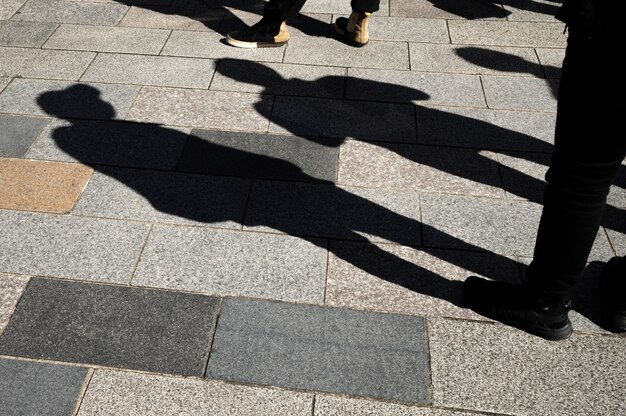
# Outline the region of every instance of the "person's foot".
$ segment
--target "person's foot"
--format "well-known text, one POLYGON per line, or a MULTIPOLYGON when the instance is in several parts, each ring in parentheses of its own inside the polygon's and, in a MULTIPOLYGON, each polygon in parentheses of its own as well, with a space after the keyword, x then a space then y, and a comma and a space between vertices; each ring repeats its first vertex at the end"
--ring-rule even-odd
POLYGON ((349 18, 339 17, 335 22, 333 26, 334 30, 350 44, 354 46, 361 47, 367 44, 369 40, 368 26, 371 13, 366 13, 352 12, 349 18))
POLYGON ((476 312, 482 315, 549 340, 562 340, 567 338, 572 334, 573 330, 568 314, 570 307, 570 302, 549 307, 543 307, 529 293, 526 286, 507 283, 490 281, 472 275, 465 282, 463 288, 464 299, 469 307, 476 312))
POLYGON ((284 45, 288 42, 289 38, 285 22, 274 22, 262 20, 250 27, 235 31, 229 33, 226 38, 226 42, 231 45, 236 47, 243 48, 279 47, 284 45))
POLYGON ((607 329, 616 332, 626 332, 626 275, 620 275, 620 271, 617 264, 621 261, 619 257, 614 257, 605 266, 601 274, 600 279, 603 291, 604 299, 604 319, 607 329))

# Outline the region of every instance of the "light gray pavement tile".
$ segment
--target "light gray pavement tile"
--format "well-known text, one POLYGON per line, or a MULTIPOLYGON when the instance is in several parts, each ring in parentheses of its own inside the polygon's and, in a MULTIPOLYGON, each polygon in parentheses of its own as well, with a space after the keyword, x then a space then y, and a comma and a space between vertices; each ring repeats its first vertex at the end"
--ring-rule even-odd
POLYGON ((123 118, 127 113, 140 88, 136 86, 89 83, 75 83, 62 81, 44 80, 16 79, 0 94, 0 112, 8 113, 64 117, 79 117, 101 119, 123 118))
POLYGON ((25 155, 30 159, 65 161, 75 161, 85 164, 98 164, 157 169, 172 169, 178 161, 191 129, 186 128, 162 126, 151 124, 82 120, 57 120, 50 123, 25 155))
POLYGON ((345 68, 267 63, 263 64, 247 61, 223 60, 219 64, 210 87, 211 90, 224 91, 230 91, 284 95, 307 96, 326 98, 342 98, 344 94, 345 78, 346 72, 345 68))
MULTIPOLYGON (((351 11, 349 4, 342 0, 308 0, 305 4, 302 10, 303 12, 312 13, 344 13, 345 15, 349 15, 351 11)), ((380 4, 379 9, 376 13, 381 16, 389 16, 389 4, 390 0, 380 0, 380 4)))
POLYGON ((437 409, 429 407, 419 407, 361 399, 333 396, 320 394, 316 395, 314 416, 470 416, 475 414, 460 411, 437 409))
POLYGON ((12 16, 25 4, 27 0, 3 0, 0 4, 0 20, 8 20, 12 16))
POLYGON ((540 111, 547 111, 556 112, 558 88, 558 80, 550 79, 546 80, 540 79, 533 79, 521 77, 513 77, 481 75, 488 107, 495 109, 521 110, 540 111))
POLYGON ((229 228, 240 229, 251 184, 249 180, 233 178, 192 175, 168 172, 100 167, 89 182, 73 212, 75 215, 169 223, 207 225, 229 228))
POLYGON ((336 187, 330 185, 259 181, 254 181, 245 220, 245 229, 259 231, 276 231, 293 235, 302 235, 337 238, 352 240, 420 244, 421 238, 419 215, 419 195, 415 192, 336 187))
POLYGON ((291 392, 282 390, 234 385, 221 382, 147 374, 103 370, 97 369, 94 374, 82 402, 78 416, 91 416, 117 414, 132 416, 181 415, 185 414, 192 415, 208 414, 218 416, 310 416, 313 403, 313 394, 291 392))
POLYGON ((9 84, 12 79, 13 78, 0 77, 0 93, 2 93, 2 92, 7 85, 9 84))
POLYGON ((614 180, 614 184, 611 189, 607 199, 608 203, 615 207, 626 209, 626 160, 624 160, 614 180))
POLYGON ((131 5, 148 6, 170 6, 173 2, 173 0, 69 0, 72 1, 88 1, 96 3, 116 3, 123 2, 123 4, 131 5))
POLYGON ((279 303, 228 298, 224 301, 207 370, 207 377, 250 383, 275 385, 300 389, 342 393, 423 404, 430 403, 428 358, 423 319, 414 317, 279 303))
POLYGON ((368 43, 367 48, 356 48, 332 38, 295 37, 290 40, 285 52, 284 63, 330 66, 371 68, 409 70, 409 59, 408 44, 404 42, 380 41, 373 40, 368 43))
MULTIPOLYGON (((504 152, 496 154, 494 159, 499 163, 500 173, 503 185, 503 189, 507 192, 507 196, 515 198, 521 198, 533 201, 542 201, 545 187, 545 174, 552 158, 550 153, 504 152)), ((487 158, 494 154, 490 153, 487 158)))
MULTIPOLYGON (((626 255, 626 233, 610 229, 606 229, 606 232, 613 248, 616 254, 622 256, 626 255)), ((620 215, 623 222, 624 216, 624 212, 623 210, 618 214, 615 215, 620 215)), ((623 228, 620 230, 625 231, 623 228)), ((608 258, 604 259, 608 261, 608 258)))
POLYGON ((153 6, 147 8, 144 6, 132 6, 118 25, 121 27, 137 27, 163 29, 194 30, 204 31, 213 30, 217 30, 226 12, 224 9, 211 9, 197 1, 176 0, 171 7, 153 6))
POLYGON ((151 87, 143 87, 140 92, 127 118, 134 121, 213 129, 236 130, 256 132, 267 132, 273 101, 273 96, 242 93, 167 88, 151 87))
POLYGON ((544 340, 505 326, 492 324, 446 320, 429 321, 429 328, 434 404, 440 406, 479 410, 489 412, 522 415, 589 415, 622 414, 626 409, 622 394, 626 386, 622 364, 626 359, 626 351, 623 338, 612 336, 601 336, 574 334, 571 339, 556 343, 544 340))
MULTIPOLYGON (((294 36, 311 36, 328 37, 332 32, 332 22, 333 24, 332 14, 326 13, 306 13, 300 12, 296 17, 288 19, 287 29, 291 39, 294 36)), ((260 20, 261 16, 259 12, 252 12, 237 8, 229 7, 220 28, 219 32, 224 35, 232 31, 241 29, 254 24, 260 20)))
POLYGON ((52 49, 62 49, 135 54, 147 54, 158 55, 170 35, 170 30, 100 26, 78 25, 61 25, 42 47, 52 49))
POLYGON ((546 0, 520 1, 513 0, 504 0, 503 3, 504 8, 507 12, 507 21, 522 21, 545 22, 556 22, 555 15, 558 11, 561 5, 562 1, 546 0))
POLYGON ((325 304, 336 307, 344 307, 423 316, 444 316, 465 319, 484 320, 487 319, 463 307, 462 292, 462 283, 469 275, 479 275, 512 282, 520 282, 520 268, 516 261, 501 256, 449 250, 419 250, 414 248, 394 245, 380 245, 335 241, 331 241, 329 249, 330 253, 325 304))
POLYGON ((469 0, 461 2, 454 0, 391 0, 390 15, 402 17, 414 17, 434 19, 469 19, 473 20, 482 19, 501 19, 505 16, 503 8, 499 4, 495 4, 491 1, 475 0, 469 0))
POLYGON ((544 77, 534 49, 528 48, 481 46, 442 45, 423 43, 410 43, 411 69, 415 71, 424 71, 445 73, 450 72, 470 74, 513 74, 519 76, 525 76, 544 77))
POLYGON ((148 225, 116 221, 10 211, 2 210, 0 214, 0 224, 3 231, 0 235, 0 270, 4 272, 46 276, 117 283, 128 283, 148 232, 148 225))
POLYGON ((38 415, 60 416, 71 415, 78 401, 83 384, 88 372, 86 368, 28 361, 0 358, 0 407, 4 416, 38 415))
POLYGON ((560 78, 561 74, 561 70, 562 64, 565 54, 565 49, 547 48, 535 48, 538 57, 547 78, 560 78))
POLYGON ((14 311, 16 305, 27 285, 29 278, 25 276, 14 275, 10 274, 0 273, 0 334, 2 333, 14 311))
MULTIPOLYGON (((486 250, 505 255, 532 257, 537 229, 541 212, 541 205, 520 200, 482 198, 426 194, 421 197, 422 222, 428 227, 424 230, 424 245, 445 248, 463 248, 461 242, 486 250)), ((606 236, 600 229, 589 260, 608 260, 613 254, 606 236)))
POLYGON ((556 48, 565 47, 567 38, 563 31, 563 23, 523 22, 510 22, 450 20, 448 23, 452 42, 454 44, 534 47, 551 47, 556 48))
POLYGON ((40 23, 9 21, 0 21, 0 45, 4 46, 23 47, 33 47, 37 48, 44 44, 44 43, 59 25, 48 23, 40 23))
POLYGON ((278 96, 273 109, 269 131, 273 133, 340 138, 351 138, 363 140, 406 142, 416 142, 416 133, 414 107, 410 104, 397 104, 340 100, 330 100, 322 99, 278 96))
POLYGON ((417 107, 418 142, 422 144, 443 145, 487 149, 552 152, 552 147, 556 119, 555 113, 462 108, 446 107, 417 107))
POLYGON ((391 189, 408 189, 424 192, 449 193, 481 196, 504 197, 500 178, 496 162, 478 153, 474 150, 443 147, 423 146, 396 144, 386 144, 382 146, 371 143, 350 140, 341 145, 339 161, 338 185, 391 189))
POLYGON ((169 38, 160 55, 220 59, 243 59, 262 62, 281 62, 283 58, 285 48, 265 48, 247 49, 237 48, 226 44, 223 40, 223 36, 218 33, 210 32, 186 31, 174 30, 169 38))
POLYGON ((24 21, 54 23, 68 23, 84 25, 103 25, 112 26, 117 24, 128 10, 128 6, 116 3, 112 4, 100 4, 89 2, 83 2, 56 0, 30 0, 10 19, 24 21))
POLYGON ((215 61, 204 59, 135 55, 119 54, 99 54, 82 77, 83 81, 162 86, 189 88, 207 89, 215 71, 215 61))
POLYGON ((0 128, 1 136, 0 145, 0 156, 17 157, 15 158, 23 157, 29 148, 50 120, 43 118, 38 118, 22 116, 16 116, 0 114, 0 128))
POLYGON ((338 141, 325 140, 321 143, 315 140, 296 136, 275 135, 195 129, 188 141, 176 167, 177 171, 203 174, 296 181, 335 183, 337 177, 338 141))
POLYGON ((322 241, 277 235, 198 228, 156 226, 143 253, 132 282, 135 285, 185 290, 225 296, 246 296, 297 302, 322 303, 326 270, 326 243, 322 241))
POLYGON ((435 105, 448 105, 474 107, 486 107, 485 98, 479 77, 475 75, 447 74, 439 74, 423 72, 362 69, 349 69, 348 73, 346 98, 351 99, 406 103, 411 102, 416 104, 424 102, 435 105))
POLYGON ((3 57, 0 63, 0 76, 11 77, 24 77, 67 80, 78 80, 87 67, 92 61, 96 54, 89 52, 61 51, 56 51, 25 48, 14 48, 0 47, 0 53, 3 57))
POLYGON ((384 17, 376 12, 372 18, 368 30, 370 39, 375 40, 382 40, 407 42, 447 43, 449 43, 449 38, 447 25, 445 20, 439 19, 410 18, 402 17, 384 17))
POLYGON ((117 286, 33 278, 29 284, 9 324, 0 338, 0 354, 52 360, 194 376, 201 376, 207 359, 220 303, 219 299, 200 295, 117 286))

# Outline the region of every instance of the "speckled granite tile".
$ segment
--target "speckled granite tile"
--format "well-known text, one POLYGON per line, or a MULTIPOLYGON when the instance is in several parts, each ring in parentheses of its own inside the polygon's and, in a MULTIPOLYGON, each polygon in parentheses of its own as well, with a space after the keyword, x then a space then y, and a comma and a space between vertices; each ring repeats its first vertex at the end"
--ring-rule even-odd
POLYGON ((23 77, 68 80, 78 80, 87 67, 92 61, 96 54, 89 52, 61 51, 56 51, 25 48, 14 48, 0 47, 0 54, 4 57, 0 63, 0 75, 18 78, 23 77))
POLYGON ((472 20, 485 19, 501 19, 505 17, 504 10, 500 4, 495 4, 491 1, 477 0, 468 0, 461 2, 454 0, 392 0, 390 6, 390 15, 402 17, 415 17, 433 19, 468 19, 472 20))
POLYGON ((29 280, 29 277, 10 274, 0 273, 0 334, 2 333, 14 311, 15 307, 27 285, 29 280))
POLYGON ((167 29, 209 31, 212 30, 217 30, 226 12, 224 9, 212 9, 198 1, 180 0, 175 0, 170 7, 158 6, 153 6, 149 8, 141 6, 132 6, 129 11, 125 14, 118 26, 123 27, 135 27, 167 29))
MULTIPOLYGON (((308 0, 305 4, 302 10, 303 12, 314 13, 341 13, 350 14, 350 7, 344 0, 308 0)), ((379 12, 375 12, 382 16, 387 16, 389 13, 389 0, 380 0, 379 12)))
MULTIPOLYGON (((287 24, 287 28, 290 38, 297 36, 305 36, 328 37, 332 32, 333 15, 327 12, 321 13, 307 13, 301 11, 298 15, 288 20, 287 24)), ((232 31, 241 29, 254 24, 260 20, 260 12, 255 12, 247 11, 240 8, 230 8, 227 11, 219 31, 224 36, 232 31)))
POLYGON ((16 14, 12 16, 12 20, 39 22, 70 23, 84 25, 103 25, 112 26, 117 24, 128 10, 128 6, 117 3, 105 4, 101 4, 90 2, 84 2, 53 0, 29 0, 16 14))
POLYGON ((11 78, 4 77, 0 77, 0 93, 2 93, 2 92, 6 86, 10 83, 11 79, 11 78))
POLYGON ((46 118, 39 118, 15 115, 0 114, 0 132, 2 132, 2 140, 0 140, 0 156, 15 157, 23 157, 44 128, 50 121, 46 118))
POLYGON ((523 1, 509 0, 505 0, 502 2, 507 14, 507 21, 514 21, 539 22, 556 22, 555 16, 561 5, 562 1, 544 0, 523 1))
POLYGON ((546 184, 544 178, 551 160, 551 153, 504 152, 498 152, 494 159, 498 162, 503 185, 503 188, 509 197, 526 199, 532 201, 542 201, 546 184))
POLYGON ((468 413, 460 411, 437 409, 429 407, 420 407, 352 398, 333 396, 318 394, 315 399, 315 409, 314 416, 470 416, 474 413, 468 413))
POLYGON ((452 20, 448 21, 452 44, 533 47, 565 47, 567 37, 563 32, 564 25, 562 23, 491 21, 452 20))
POLYGON ((30 22, 8 21, 0 21, 0 45, 14 47, 29 47, 40 48, 53 32, 57 29, 58 25, 51 23, 38 23, 30 22))
POLYGON ((0 5, 0 20, 8 20, 25 4, 27 0, 4 0, 0 5))
POLYGON ((543 70, 547 78, 560 78, 561 74, 561 70, 562 64, 565 54, 565 49, 541 48, 536 48, 535 50, 538 56, 543 70))
POLYGON ((386 17, 379 13, 375 13, 371 19, 368 29, 369 35, 371 40, 385 40, 405 42, 444 43, 449 43, 449 38, 447 25, 445 20, 420 18, 394 17, 386 17))
POLYGON ((556 112, 557 99, 559 82, 553 79, 547 80, 518 77, 514 77, 492 76, 484 75, 481 76, 488 106, 494 109, 541 111, 547 111, 556 112))

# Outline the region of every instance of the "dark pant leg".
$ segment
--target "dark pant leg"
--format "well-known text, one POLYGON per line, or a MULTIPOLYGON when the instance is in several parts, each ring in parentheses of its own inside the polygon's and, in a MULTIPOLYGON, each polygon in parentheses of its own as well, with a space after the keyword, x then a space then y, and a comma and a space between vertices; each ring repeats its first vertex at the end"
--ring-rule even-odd
POLYGON ((372 13, 379 10, 380 0, 351 0, 351 5, 352 11, 357 12, 368 12, 372 13))
POLYGON ((264 7, 263 18, 272 21, 283 21, 296 16, 305 4, 306 0, 270 0, 264 7))

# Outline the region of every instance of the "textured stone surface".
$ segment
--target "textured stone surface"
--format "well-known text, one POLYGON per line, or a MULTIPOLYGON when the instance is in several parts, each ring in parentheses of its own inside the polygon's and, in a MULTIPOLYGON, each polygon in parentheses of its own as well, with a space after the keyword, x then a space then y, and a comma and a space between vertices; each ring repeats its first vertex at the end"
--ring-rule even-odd
POLYGON ((0 5, 0 20, 6 20, 8 19, 19 10, 20 6, 21 8, 27 0, 4 0, 0 5))
POLYGON ((53 79, 70 80, 77 80, 85 70, 95 56, 95 53, 85 52, 63 51, 53 51, 25 48, 12 48, 0 47, 0 53, 4 57, 0 63, 0 75, 10 77, 24 77, 53 79))
POLYGON ((318 394, 316 395, 314 416, 419 416, 469 416, 473 414, 459 411, 437 409, 429 407, 419 407, 359 399, 318 394))
POLYGON ((379 13, 375 13, 368 28, 370 39, 375 40, 386 40, 407 42, 442 43, 449 43, 449 38, 447 26, 445 20, 433 19, 421 19, 390 17, 386 17, 379 13))
POLYGON ((49 121, 48 119, 22 116, 15 116, 0 114, 0 130, 2 133, 2 140, 0 140, 0 156, 19 157, 23 156, 49 121))
MULTIPOLYGON (((331 35, 332 31, 333 16, 327 12, 319 13, 307 13, 301 11, 298 15, 288 20, 287 27, 290 39, 296 36, 306 36, 327 37, 331 35)), ((239 30, 257 23, 260 19, 260 15, 259 11, 252 12, 247 10, 230 8, 227 12, 221 25, 219 32, 225 35, 235 30, 239 30)), ((247 0, 238 0, 242 2, 247 0)))
POLYGON ((154 6, 149 8, 132 6, 121 21, 118 26, 166 29, 191 30, 216 30, 224 16, 225 10, 207 8, 205 5, 198 1, 192 1, 176 0, 171 7, 166 7, 154 6))
POLYGON ((4 354, 107 366, 186 375, 202 376, 217 315, 219 299, 191 294, 43 279, 32 279, 27 288, 9 324, 0 338, 0 353, 4 354))
POLYGON ((141 416, 169 414, 208 414, 224 416, 310 416, 313 402, 313 394, 291 392, 273 389, 233 385, 220 382, 176 377, 104 370, 96 370, 80 407, 79 416, 86 416, 119 413, 131 416, 141 416))
POLYGON ((64 416, 72 413, 80 397, 81 389, 88 372, 86 368, 0 358, 0 406, 3 415, 9 416, 28 415, 39 415, 64 416))
POLYGON ((450 20, 448 24, 452 43, 456 44, 535 47, 550 47, 557 48, 565 46, 567 37, 563 32, 563 23, 511 22, 450 20))
POLYGON ((0 21, 0 45, 4 46, 21 47, 33 47, 37 48, 41 46, 56 29, 59 25, 48 23, 20 22, 14 21, 0 21))
POLYGON ((0 334, 1 334, 13 313, 14 309, 24 290, 29 280, 29 278, 25 276, 14 275, 10 274, 0 273, 0 334))
POLYGON ((29 0, 12 19, 25 21, 40 22, 69 23, 83 25, 103 25, 112 26, 118 23, 127 11, 128 7, 117 2, 109 4, 100 4, 86 1, 82 2, 55 0, 29 0))
POLYGON ((496 159, 498 162, 504 190, 511 196, 525 199, 533 201, 542 201, 545 188, 545 183, 544 178, 551 159, 551 154, 545 153, 507 152, 497 153, 496 159))
POLYGON ((2 92, 7 85, 8 85, 12 78, 0 77, 0 93, 2 93, 2 92))
MULTIPOLYGON (((346 5, 345 1, 339 0, 311 0, 306 2, 302 10, 303 12, 314 13, 342 13, 347 15, 350 13, 350 9, 349 5, 346 5)), ((387 16, 389 13, 389 0, 380 0, 380 4, 378 13, 382 16, 387 16)))
POLYGON ((225 299, 220 317, 207 370, 207 377, 259 384, 268 384, 303 389, 310 389, 426 404, 430 401, 428 389, 429 375, 423 319, 416 317, 351 311, 310 306, 248 300, 225 299))
POLYGON ((487 102, 490 108, 496 109, 519 110, 546 111, 556 111, 557 98, 558 92, 558 80, 550 80, 532 79, 517 77, 508 77, 482 76, 483 85, 487 102))
POLYGON ((461 2, 453 0, 392 0, 390 6, 390 16, 427 18, 436 19, 469 19, 473 20, 482 19, 496 19, 505 17, 504 11, 500 4, 489 1, 477 0, 469 0, 461 2))
POLYGON ((554 16, 558 11, 562 3, 549 0, 535 0, 531 2, 525 1, 521 2, 514 0, 503 0, 503 6, 507 13, 507 20, 512 21, 541 22, 555 22, 556 20, 554 16))
POLYGON ((565 55, 565 49, 537 48, 536 47, 536 52, 546 77, 549 78, 560 78, 561 72, 562 63, 565 55))

